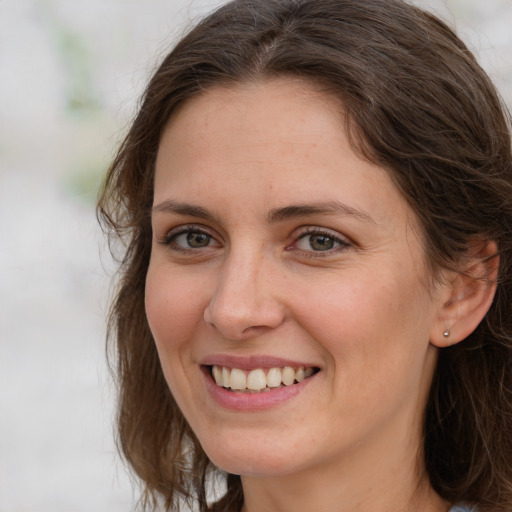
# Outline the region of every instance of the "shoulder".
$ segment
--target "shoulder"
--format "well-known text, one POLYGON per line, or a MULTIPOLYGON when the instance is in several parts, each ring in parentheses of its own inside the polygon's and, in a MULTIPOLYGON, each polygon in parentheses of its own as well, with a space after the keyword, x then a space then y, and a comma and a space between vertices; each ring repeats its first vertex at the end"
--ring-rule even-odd
POLYGON ((455 505, 448 511, 451 512, 478 512, 476 508, 473 506, 462 504, 457 504, 459 505, 455 505))

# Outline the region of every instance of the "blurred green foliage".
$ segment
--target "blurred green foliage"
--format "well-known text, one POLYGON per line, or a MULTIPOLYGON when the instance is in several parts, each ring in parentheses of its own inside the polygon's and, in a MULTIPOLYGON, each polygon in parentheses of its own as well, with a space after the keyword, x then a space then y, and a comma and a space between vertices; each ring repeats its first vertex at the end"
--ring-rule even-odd
POLYGON ((59 17, 52 1, 48 0, 39 4, 39 11, 43 22, 47 29, 50 40, 55 48, 55 52, 61 63, 66 86, 64 108, 67 113, 74 114, 96 110, 101 110, 103 106, 99 92, 94 80, 94 55, 84 36, 78 32, 69 28, 59 17))

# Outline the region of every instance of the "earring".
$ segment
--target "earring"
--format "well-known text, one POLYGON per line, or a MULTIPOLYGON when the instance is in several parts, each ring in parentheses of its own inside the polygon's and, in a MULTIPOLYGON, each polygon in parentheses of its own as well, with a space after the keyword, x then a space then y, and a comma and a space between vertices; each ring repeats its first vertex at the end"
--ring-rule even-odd
POLYGON ((451 332, 449 328, 448 328, 443 332, 443 336, 446 338, 448 338, 450 336, 451 332))

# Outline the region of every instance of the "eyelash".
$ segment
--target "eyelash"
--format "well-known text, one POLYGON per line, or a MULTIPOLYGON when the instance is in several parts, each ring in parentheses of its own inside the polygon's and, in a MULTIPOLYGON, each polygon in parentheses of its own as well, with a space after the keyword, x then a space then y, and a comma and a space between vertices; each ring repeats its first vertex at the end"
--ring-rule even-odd
POLYGON ((327 257, 335 253, 341 252, 352 246, 350 242, 331 231, 325 228, 309 227, 303 231, 296 235, 292 244, 285 249, 289 251, 301 251, 304 256, 310 258, 316 258, 327 257), (334 244, 338 244, 338 246, 336 247, 323 250, 306 250, 297 247, 297 244, 302 240, 313 236, 323 236, 333 241, 334 244))
MULTIPOLYGON (((307 227, 306 229, 293 235, 293 242, 284 249, 287 251, 300 251, 304 257, 315 258, 325 257, 343 251, 352 246, 352 244, 328 229, 315 227, 307 227), (332 240, 333 244, 337 244, 337 247, 332 248, 328 248, 324 250, 302 249, 296 246, 300 241, 313 236, 322 236, 332 240)), ((184 253, 197 253, 198 250, 211 248, 211 242, 216 240, 214 236, 206 230, 196 225, 184 225, 170 231, 159 243, 169 247, 174 250, 184 253), (208 245, 201 247, 183 247, 177 244, 177 239, 183 235, 190 235, 192 234, 208 236, 208 245)))
POLYGON ((186 253, 191 252, 195 252, 200 249, 210 248, 210 244, 204 247, 193 248, 195 247, 187 247, 187 248, 179 246, 176 242, 179 236, 192 234, 203 235, 209 238, 209 243, 215 239, 209 232, 196 225, 183 225, 173 230, 166 235, 160 242, 163 245, 168 246, 172 249, 181 252, 186 253))

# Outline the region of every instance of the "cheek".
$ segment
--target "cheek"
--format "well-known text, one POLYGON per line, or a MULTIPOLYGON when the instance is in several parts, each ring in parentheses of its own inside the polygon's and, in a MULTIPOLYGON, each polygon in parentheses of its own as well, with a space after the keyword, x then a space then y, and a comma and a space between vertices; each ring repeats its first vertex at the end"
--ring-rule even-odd
POLYGON ((198 294, 191 291, 190 287, 184 281, 183 277, 171 276, 167 269, 158 269, 150 267, 146 281, 145 304, 148 323, 153 336, 164 376, 175 399, 184 413, 187 405, 191 403, 190 388, 187 376, 189 371, 191 346, 196 327, 202 318, 198 302, 198 294))
POLYGON ((345 340, 347 336, 359 338, 366 330, 374 328, 385 329, 395 323, 395 317, 400 306, 393 295, 395 291, 393 287, 389 287, 374 279, 363 270, 347 271, 345 275, 328 275, 322 280, 316 280, 314 287, 309 286, 299 287, 295 292, 296 307, 300 309, 302 318, 310 325, 312 330, 330 339, 340 337, 345 340))
MULTIPOLYGON (((423 395, 430 383, 432 367, 427 361, 429 348, 427 328, 409 314, 421 309, 421 301, 409 294, 396 293, 396 288, 392 286, 370 286, 370 280, 367 286, 346 286, 343 291, 325 294, 321 303, 318 297, 315 314, 309 313, 307 329, 312 333, 318 333, 317 341, 324 349, 330 362, 327 371, 331 384, 331 394, 329 402, 340 425, 353 427, 353 436, 391 419, 401 410, 409 410, 411 425, 419 403, 423 405, 423 395)), ((308 304, 304 304, 304 312, 308 304)))
POLYGON ((377 274, 365 269, 359 269, 356 276, 352 277, 347 274, 346 279, 340 279, 337 286, 327 284, 318 287, 318 292, 312 293, 305 290, 296 290, 295 297, 303 297, 298 307, 301 322, 307 331, 311 333, 329 354, 332 364, 338 368, 351 370, 357 368, 362 380, 371 373, 380 374, 384 372, 389 375, 409 366, 414 362, 418 367, 428 344, 429 322, 429 307, 428 295, 419 281, 401 273, 377 274))
POLYGON ((185 341, 184 337, 202 317, 202 300, 201 295, 191 281, 180 275, 167 269, 150 265, 146 280, 145 301, 146 313, 151 330, 158 345, 179 345, 185 341))
POLYGON ((189 371, 191 343, 198 322, 202 317, 199 311, 198 294, 190 291, 189 282, 170 271, 166 266, 160 267, 150 265, 146 280, 145 301, 146 313, 150 329, 154 339, 164 376, 170 389, 182 412, 186 415, 188 407, 193 401, 190 384, 187 377, 189 371))

